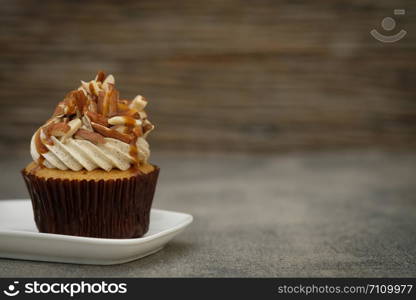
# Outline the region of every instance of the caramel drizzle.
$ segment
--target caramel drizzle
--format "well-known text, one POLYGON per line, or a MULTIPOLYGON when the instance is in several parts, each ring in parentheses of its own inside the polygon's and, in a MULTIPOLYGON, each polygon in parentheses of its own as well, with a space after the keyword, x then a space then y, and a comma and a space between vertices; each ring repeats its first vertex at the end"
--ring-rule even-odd
POLYGON ((42 129, 39 129, 35 134, 35 144, 37 152, 41 154, 47 153, 49 151, 48 149, 43 143, 40 136, 40 130, 42 129))
POLYGON ((41 157, 40 155, 37 161, 37 164, 42 167, 44 167, 45 156, 44 158, 41 154, 41 157))
POLYGON ((43 162, 44 164, 45 159, 42 154, 46 153, 49 151, 42 141, 40 135, 40 130, 42 129, 38 129, 35 134, 35 145, 36 149, 39 154, 39 158, 38 158, 37 162, 39 166, 44 166, 43 162))
POLYGON ((103 82, 104 81, 106 76, 104 72, 103 71, 99 71, 96 77, 96 81, 101 82, 103 82))
POLYGON ((132 118, 134 117, 127 116, 123 116, 125 122, 125 126, 128 126, 126 127, 132 128, 136 126, 136 119, 132 118))
POLYGON ((142 132, 142 126, 136 126, 136 121, 137 120, 132 117, 128 116, 124 116, 125 124, 128 133, 133 135, 133 138, 130 144, 129 155, 132 157, 133 161, 132 166, 132 170, 135 171, 138 169, 139 163, 138 157, 137 140, 140 135, 140 132, 142 132))
POLYGON ((137 168, 139 164, 138 157, 138 150, 136 144, 136 142, 137 138, 135 138, 133 142, 130 144, 129 155, 132 157, 133 161, 132 165, 133 169, 135 169, 137 168))
MULTIPOLYGON (((118 104, 117 102, 117 108, 119 113, 122 113, 129 110, 128 103, 123 102, 119 102, 118 104)), ((124 101, 126 100, 122 100, 120 101, 124 101)))

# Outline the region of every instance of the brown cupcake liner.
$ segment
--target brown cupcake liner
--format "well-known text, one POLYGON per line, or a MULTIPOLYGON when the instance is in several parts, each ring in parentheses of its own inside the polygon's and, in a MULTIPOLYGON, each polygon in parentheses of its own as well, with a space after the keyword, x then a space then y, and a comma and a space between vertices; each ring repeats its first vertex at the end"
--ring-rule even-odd
POLYGON ((138 174, 129 178, 113 180, 70 180, 66 179, 42 178, 23 170, 22 173, 32 201, 35 221, 40 232, 79 236, 105 238, 117 238, 121 239, 141 237, 148 231, 151 207, 159 172, 159 168, 155 166, 155 170, 147 174, 138 174))

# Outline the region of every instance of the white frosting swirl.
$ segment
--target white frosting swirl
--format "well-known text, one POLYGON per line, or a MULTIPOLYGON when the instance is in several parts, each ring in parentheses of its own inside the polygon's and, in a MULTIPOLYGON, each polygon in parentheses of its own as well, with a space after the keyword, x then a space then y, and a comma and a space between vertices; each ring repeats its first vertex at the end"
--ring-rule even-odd
MULTIPOLYGON (((48 148, 49 152, 40 154, 37 150, 35 141, 36 133, 32 136, 30 148, 33 160, 37 161, 42 154, 45 160, 43 163, 47 168, 56 168, 62 170, 69 170, 78 171, 84 168, 89 171, 99 168, 109 171, 114 168, 125 170, 129 169, 131 164, 136 161, 147 162, 150 155, 149 145, 144 137, 139 137, 136 142, 137 152, 137 157, 132 157, 130 153, 130 145, 113 138, 105 138, 105 144, 95 144, 89 141, 85 140, 70 138, 63 143, 56 138, 51 136, 54 145, 43 144, 48 148)), ((41 139, 43 134, 41 131, 41 139)))

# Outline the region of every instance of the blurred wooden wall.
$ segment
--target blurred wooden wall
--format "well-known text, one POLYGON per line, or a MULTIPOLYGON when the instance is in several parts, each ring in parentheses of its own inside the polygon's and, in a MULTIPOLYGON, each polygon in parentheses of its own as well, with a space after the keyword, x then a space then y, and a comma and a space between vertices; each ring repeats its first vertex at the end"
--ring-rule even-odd
POLYGON ((114 74, 123 97, 132 97, 139 93, 150 99, 151 118, 158 126, 151 139, 153 149, 163 150, 230 151, 274 152, 292 150, 361 148, 414 148, 416 144, 416 54, 415 1, 364 0, 360 1, 327 0, 307 1, 254 1, 232 0, 200 1, 1 1, 0 20, 0 151, 27 152, 30 135, 49 116, 54 106, 68 91, 77 87, 80 79, 90 80, 100 68, 114 74), (381 29, 380 22, 385 16, 393 16, 399 28, 407 30, 408 34, 403 40, 393 44, 383 44, 373 39, 368 32, 373 28, 381 29), (394 8, 407 9, 406 16, 394 16, 394 8))

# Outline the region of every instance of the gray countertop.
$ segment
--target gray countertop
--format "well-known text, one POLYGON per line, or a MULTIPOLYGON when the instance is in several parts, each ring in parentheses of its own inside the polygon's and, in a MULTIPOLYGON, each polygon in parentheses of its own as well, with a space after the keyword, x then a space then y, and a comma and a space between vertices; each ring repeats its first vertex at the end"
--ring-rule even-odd
MULTIPOLYGON (((161 166, 162 171, 155 199, 154 207, 191 213, 195 219, 193 224, 158 253, 130 263, 112 266, 92 266, 0 259, 0 276, 16 277, 21 276, 57 276, 70 277, 81 276, 153 277, 190 276, 225 277, 289 276, 416 276, 416 154, 354 151, 350 152, 284 154, 273 156, 179 154, 155 153, 153 161, 161 166)), ((1 162, 0 190, 2 199, 28 197, 18 171, 30 159, 26 157, 1 162)))

